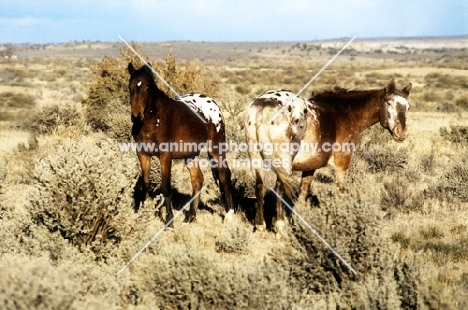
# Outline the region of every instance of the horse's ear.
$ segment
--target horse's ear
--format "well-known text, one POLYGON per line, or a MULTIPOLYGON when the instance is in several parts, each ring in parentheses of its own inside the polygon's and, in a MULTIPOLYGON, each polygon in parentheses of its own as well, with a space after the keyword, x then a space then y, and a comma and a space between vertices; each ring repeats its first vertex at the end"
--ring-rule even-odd
POLYGON ((403 90, 402 88, 402 92, 407 96, 409 96, 410 92, 412 88, 412 83, 409 83, 403 90))
POLYGON ((394 92, 396 88, 394 79, 392 78, 389 82, 387 86, 386 87, 386 93, 392 93, 394 92))
POLYGON ((134 66, 133 66, 132 62, 129 62, 127 69, 130 75, 132 75, 135 70, 134 66))
POLYGON ((145 74, 149 75, 150 76, 154 75, 153 74, 152 69, 152 67, 150 63, 146 63, 148 64, 144 65, 144 70, 145 74))

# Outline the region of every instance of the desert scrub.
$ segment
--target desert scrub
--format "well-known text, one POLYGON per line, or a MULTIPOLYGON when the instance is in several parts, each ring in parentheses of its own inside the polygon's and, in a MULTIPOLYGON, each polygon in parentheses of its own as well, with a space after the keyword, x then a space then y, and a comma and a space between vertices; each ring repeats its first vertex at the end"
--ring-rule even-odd
POLYGON ((381 232, 379 223, 377 195, 366 195, 360 194, 360 188, 366 184, 353 184, 349 189, 348 193, 338 196, 333 194, 323 195, 319 198, 319 207, 312 210, 309 206, 303 209, 298 210, 303 218, 327 240, 344 259, 357 271, 357 275, 353 274, 334 254, 330 252, 302 222, 295 220, 291 228, 291 240, 292 248, 287 248, 272 254, 275 261, 281 266, 290 270, 288 281, 294 290, 305 300, 319 294, 326 294, 337 308, 357 309, 361 308, 378 309, 394 309, 399 308, 404 304, 413 305, 417 303, 418 294, 417 289, 417 276, 411 266, 405 270, 401 262, 395 259, 394 254, 398 249, 381 232), (409 289, 404 296, 401 292, 405 289, 409 289))
POLYGON ((393 172, 406 167, 408 163, 409 151, 408 147, 397 147, 396 143, 393 143, 389 133, 378 125, 375 125, 364 132, 361 137, 359 146, 356 155, 361 158, 364 159, 367 165, 366 169, 372 173, 383 172, 393 172))
POLYGON ((238 226, 230 225, 227 230, 227 232, 223 233, 220 238, 216 243, 217 252, 230 253, 236 253, 245 255, 249 253, 251 249, 252 239, 252 229, 242 226, 238 226))
POLYGON ((393 178, 390 182, 385 182, 384 187, 382 193, 381 204, 382 210, 387 212, 391 215, 394 210, 405 213, 412 211, 419 211, 423 208, 424 196, 422 191, 418 191, 413 188, 416 186, 407 186, 412 183, 408 179, 398 176, 393 178))
POLYGON ((128 218, 132 218, 133 210, 133 187, 137 179, 139 171, 133 155, 119 152, 115 143, 109 140, 98 141, 93 137, 86 137, 78 140, 64 139, 51 154, 40 159, 36 162, 32 172, 34 185, 36 190, 34 195, 29 198, 32 205, 31 213, 35 223, 44 225, 52 232, 58 231, 62 237, 77 246, 90 246, 97 254, 105 252, 104 246, 118 243, 123 236, 131 229, 127 223, 128 218))
POLYGON ((35 104, 35 100, 32 96, 25 94, 21 93, 9 92, 0 93, 0 121, 20 121, 24 123, 28 122, 29 117, 25 117, 25 115, 29 115, 31 113, 24 110, 29 110, 33 109, 35 104))
POLYGON ((97 266, 91 261, 87 261, 72 249, 68 249, 69 255, 65 261, 53 262, 46 257, 38 253, 34 256, 8 253, 0 257, 0 268, 2 275, 0 282, 0 304, 5 310, 13 309, 17 310, 38 309, 92 309, 97 308, 116 309, 123 308, 118 306, 119 300, 119 284, 115 278, 115 274, 104 266, 97 266))
POLYGON ((277 267, 268 259, 253 263, 248 258, 235 264, 228 263, 218 255, 214 255, 202 250, 194 241, 188 240, 182 244, 176 243, 169 246, 156 243, 150 249, 151 255, 146 255, 136 260, 131 268, 131 282, 125 289, 127 298, 126 303, 143 308, 206 309, 288 309, 296 298, 287 281, 287 270, 277 267))
MULTIPOLYGON (((87 96, 82 102, 85 107, 85 118, 89 125, 96 131, 106 132, 111 138, 129 140, 131 127, 128 87, 129 75, 127 69, 128 63, 132 62, 136 68, 143 65, 142 61, 131 51, 126 47, 121 50, 119 58, 105 57, 94 67, 94 81, 89 87, 87 96)), ((141 51, 139 47, 135 45, 133 47, 171 86, 180 94, 196 92, 212 97, 216 95, 219 85, 217 71, 210 68, 195 60, 191 61, 182 66, 178 64, 176 59, 170 52, 163 61, 153 61, 141 51)), ((155 77, 156 85, 170 97, 176 96, 167 86, 155 77)))
POLYGON ((34 132, 40 134, 49 134, 64 130, 69 127, 74 127, 76 128, 84 126, 82 115, 74 104, 53 104, 44 106, 38 110, 38 111, 33 117, 30 124, 30 129, 34 132))
POLYGON ((446 201, 450 203, 459 202, 464 203, 468 202, 468 161, 465 157, 461 159, 456 160, 437 182, 429 186, 424 192, 426 196, 438 199, 441 201, 446 201))
POLYGON ((33 97, 26 94, 21 93, 7 92, 3 92, 5 93, 0 93, 0 99, 1 105, 2 107, 13 108, 23 108, 28 109, 33 107, 35 103, 35 101, 33 97))
POLYGON ((446 127, 442 127, 438 130, 442 138, 456 144, 461 144, 459 145, 464 146, 468 145, 468 126, 450 126, 450 131, 448 131, 446 127))

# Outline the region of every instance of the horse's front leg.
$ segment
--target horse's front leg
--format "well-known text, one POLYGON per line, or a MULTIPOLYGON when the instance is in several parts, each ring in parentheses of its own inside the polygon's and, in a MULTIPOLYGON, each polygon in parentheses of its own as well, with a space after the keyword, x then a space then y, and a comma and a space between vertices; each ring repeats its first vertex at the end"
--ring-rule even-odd
POLYGON ((185 222, 190 222, 194 221, 196 217, 196 213, 200 199, 200 192, 203 185, 204 180, 203 175, 199 167, 199 161, 197 156, 193 158, 189 158, 185 160, 187 169, 189 170, 192 188, 192 197, 192 201, 190 205, 190 209, 186 214, 185 222))
POLYGON ((145 200, 149 197, 150 181, 150 176, 151 160, 151 156, 143 153, 137 153, 137 154, 140 164, 142 172, 143 186, 144 192, 144 196, 143 200, 145 200))
POLYGON ((172 158, 170 153, 164 153, 159 156, 161 168, 161 191, 164 197, 164 204, 166 208, 166 224, 170 222, 174 217, 173 213, 171 197, 171 170, 172 158))

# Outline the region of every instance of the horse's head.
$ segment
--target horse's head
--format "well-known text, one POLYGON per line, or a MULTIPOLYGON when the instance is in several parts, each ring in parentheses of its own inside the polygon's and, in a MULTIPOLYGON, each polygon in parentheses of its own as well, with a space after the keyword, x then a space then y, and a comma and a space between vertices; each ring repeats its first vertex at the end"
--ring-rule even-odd
POLYGON ((139 69, 135 69, 132 63, 130 62, 127 69, 130 75, 129 86, 130 98, 131 112, 131 116, 132 122, 141 122, 144 117, 144 113, 146 109, 149 104, 148 100, 150 96, 152 90, 155 86, 153 75, 151 68, 146 65, 143 66, 139 69))
POLYGON ((392 79, 385 88, 385 96, 380 108, 380 122, 383 127, 389 130, 394 140, 398 142, 402 142, 406 138, 408 134, 406 122, 407 112, 409 108, 408 97, 412 87, 411 83, 401 90, 396 89, 394 80, 392 79))

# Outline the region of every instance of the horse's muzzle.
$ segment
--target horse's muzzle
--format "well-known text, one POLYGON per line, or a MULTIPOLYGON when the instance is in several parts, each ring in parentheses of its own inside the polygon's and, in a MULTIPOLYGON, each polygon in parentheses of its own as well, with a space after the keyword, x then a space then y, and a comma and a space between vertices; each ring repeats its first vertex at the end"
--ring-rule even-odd
POLYGON ((143 114, 141 113, 139 113, 136 117, 132 112, 131 117, 131 121, 134 123, 138 123, 142 121, 143 119, 143 114))
POLYGON ((402 134, 393 134, 392 136, 394 141, 400 143, 402 142, 407 138, 408 134, 409 133, 405 132, 402 134))
POLYGON ((395 127, 393 131, 391 132, 392 134, 393 140, 396 142, 402 142, 406 139, 408 135, 408 131, 407 128, 395 127))

